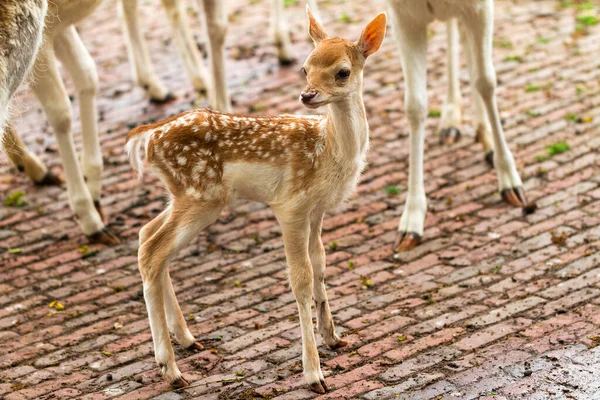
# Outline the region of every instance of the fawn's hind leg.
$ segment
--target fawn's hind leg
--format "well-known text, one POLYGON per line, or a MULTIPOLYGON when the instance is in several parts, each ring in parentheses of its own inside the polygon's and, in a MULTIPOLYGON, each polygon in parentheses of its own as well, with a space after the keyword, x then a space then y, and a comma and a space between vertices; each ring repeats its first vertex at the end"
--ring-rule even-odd
POLYGON ((209 203, 194 203, 188 200, 174 202, 170 211, 166 211, 145 227, 140 233, 140 238, 143 243, 138 252, 139 267, 143 282, 145 298, 153 340, 156 361, 161 368, 161 372, 165 380, 172 385, 179 387, 188 385, 176 365, 172 346, 170 342, 169 327, 171 327, 177 340, 189 346, 185 341, 193 341, 186 324, 176 299, 167 274, 168 262, 183 248, 203 229, 215 221, 219 216, 222 206, 209 203))

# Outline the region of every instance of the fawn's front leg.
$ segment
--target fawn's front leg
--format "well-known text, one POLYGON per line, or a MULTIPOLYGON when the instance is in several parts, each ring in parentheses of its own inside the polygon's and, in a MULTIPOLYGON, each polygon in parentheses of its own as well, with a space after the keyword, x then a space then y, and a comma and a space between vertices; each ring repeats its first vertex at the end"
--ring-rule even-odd
POLYGON ((282 230, 289 272, 291 287, 297 302, 299 313, 302 335, 302 359, 304 375, 311 390, 317 393, 325 393, 328 389, 321 371, 319 358, 313 328, 311 308, 313 280, 313 272, 308 252, 309 232, 309 215, 291 215, 276 212, 282 230))
POLYGON ((310 260, 312 265, 313 273, 313 294, 316 306, 317 322, 317 329, 329 347, 334 349, 346 346, 347 342, 340 339, 336 333, 334 324, 330 309, 324 281, 324 276, 326 265, 326 256, 321 237, 321 232, 323 216, 323 212, 314 212, 311 216, 311 225, 309 243, 310 260))

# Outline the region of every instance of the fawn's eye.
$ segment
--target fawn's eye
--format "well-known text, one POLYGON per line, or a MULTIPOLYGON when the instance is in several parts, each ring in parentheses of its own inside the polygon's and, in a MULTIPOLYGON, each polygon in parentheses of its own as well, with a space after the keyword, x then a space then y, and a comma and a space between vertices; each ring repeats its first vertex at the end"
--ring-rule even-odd
POLYGON ((350 70, 348 69, 342 69, 336 73, 336 78, 341 79, 347 79, 350 75, 350 70))
POLYGON ((307 72, 305 68, 303 66, 300 70, 301 70, 306 77, 307 73, 307 72))

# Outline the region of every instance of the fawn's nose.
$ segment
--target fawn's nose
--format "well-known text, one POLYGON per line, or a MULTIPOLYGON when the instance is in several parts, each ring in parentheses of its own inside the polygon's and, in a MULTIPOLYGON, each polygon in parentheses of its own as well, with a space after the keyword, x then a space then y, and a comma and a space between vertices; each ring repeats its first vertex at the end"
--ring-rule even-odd
POLYGON ((300 97, 301 101, 305 103, 310 101, 311 100, 316 97, 317 93, 316 91, 312 91, 304 92, 305 91, 301 92, 300 97))

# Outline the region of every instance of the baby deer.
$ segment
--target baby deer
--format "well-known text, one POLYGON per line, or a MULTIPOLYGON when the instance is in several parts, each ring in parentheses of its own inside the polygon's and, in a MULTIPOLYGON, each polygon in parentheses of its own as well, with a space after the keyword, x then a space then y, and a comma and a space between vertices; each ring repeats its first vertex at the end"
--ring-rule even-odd
POLYGON ((311 297, 315 298, 318 330, 329 347, 338 348, 347 345, 335 332, 324 283, 325 253, 321 238, 321 229, 324 212, 340 205, 354 190, 364 165, 369 143, 369 131, 362 94, 363 69, 366 58, 379 49, 386 31, 386 15, 382 13, 368 24, 357 42, 328 37, 307 7, 310 34, 316 46, 303 65, 308 84, 299 98, 308 109, 328 105, 328 115, 324 117, 284 115, 269 118, 232 115, 205 109, 189 111, 158 123, 138 127, 129 133, 126 146, 132 166, 141 174, 143 169, 140 152, 145 152, 146 162, 161 179, 171 194, 171 202, 167 209, 140 231, 139 265, 157 362, 165 379, 174 386, 189 385, 176 366, 168 330, 183 347, 200 348, 188 328, 177 301, 169 275, 167 263, 204 228, 216 221, 222 209, 236 197, 263 202, 271 206, 282 229, 291 285, 299 311, 302 336, 304 373, 311 390, 322 394, 328 390, 321 371, 311 318, 311 297))

